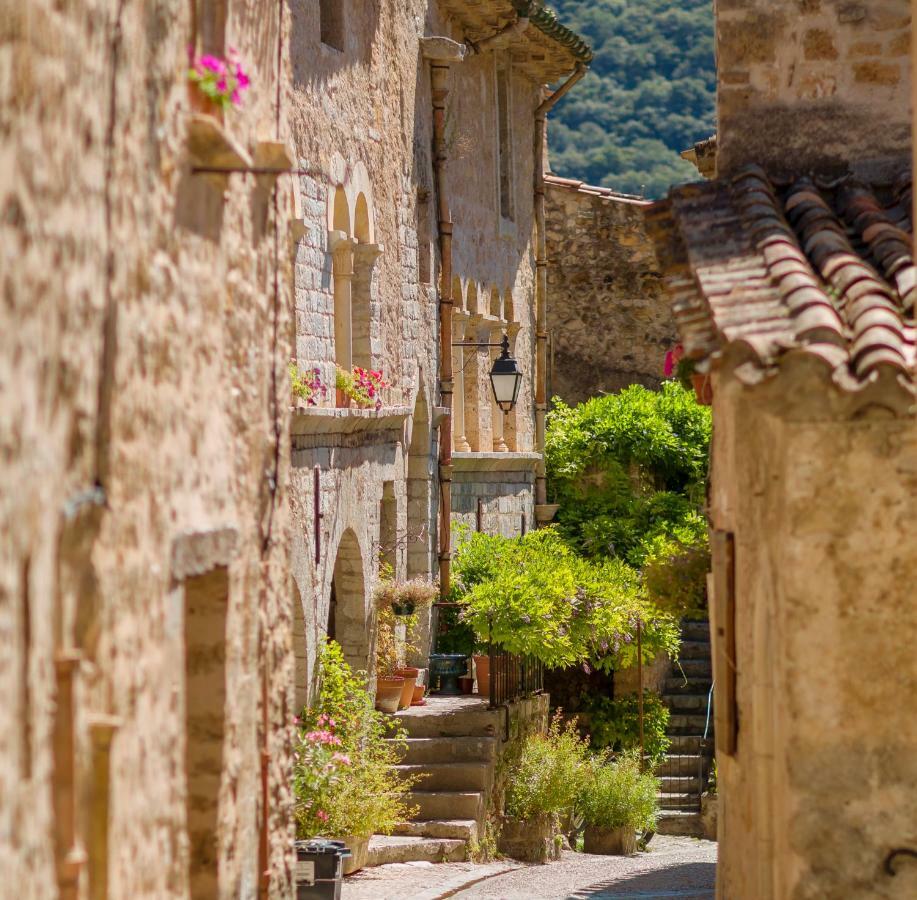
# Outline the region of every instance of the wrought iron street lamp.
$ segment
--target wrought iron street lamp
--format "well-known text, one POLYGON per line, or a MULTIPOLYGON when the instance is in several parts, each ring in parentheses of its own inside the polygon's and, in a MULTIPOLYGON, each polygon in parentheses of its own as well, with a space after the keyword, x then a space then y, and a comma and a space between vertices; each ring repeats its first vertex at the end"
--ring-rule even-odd
POLYGON ((497 347, 501 348, 501 354, 493 363, 489 375, 495 402, 504 414, 508 414, 516 404, 523 377, 516 360, 509 352, 509 337, 505 335, 500 343, 476 342, 465 341, 453 343, 453 346, 477 348, 488 348, 497 347))

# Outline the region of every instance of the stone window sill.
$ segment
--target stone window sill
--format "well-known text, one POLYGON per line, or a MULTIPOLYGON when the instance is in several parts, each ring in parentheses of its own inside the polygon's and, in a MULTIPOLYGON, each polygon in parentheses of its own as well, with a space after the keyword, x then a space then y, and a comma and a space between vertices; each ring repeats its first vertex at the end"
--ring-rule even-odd
POLYGON ((398 407, 384 407, 380 409, 313 407, 297 407, 292 410, 291 435, 325 434, 403 430, 412 410, 409 406, 398 407))
POLYGON ((453 470, 459 472, 520 471, 535 471, 542 458, 541 454, 536 452, 495 451, 491 452, 453 452, 452 457, 453 470))

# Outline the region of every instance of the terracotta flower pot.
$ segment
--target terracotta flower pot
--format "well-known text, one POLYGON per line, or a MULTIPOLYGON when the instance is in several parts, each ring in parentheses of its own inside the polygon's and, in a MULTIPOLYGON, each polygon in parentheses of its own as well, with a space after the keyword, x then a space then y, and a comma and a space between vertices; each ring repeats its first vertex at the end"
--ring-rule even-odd
POLYGON ((458 680, 460 689, 463 695, 470 695, 473 693, 474 679, 470 676, 460 676, 458 680))
POLYGON ((490 657, 487 655, 475 655, 473 658, 475 674, 477 683, 476 688, 476 694, 490 697, 490 657))
POLYGON ((223 122, 224 116, 224 110, 222 105, 214 101, 209 97, 199 88, 197 84, 189 80, 188 87, 189 106, 193 112, 211 116, 219 122, 223 122))
POLYGON ((587 825, 584 834, 584 851, 591 854, 612 855, 630 855, 636 852, 636 833, 634 828, 629 826, 617 827, 607 827, 587 825))
POLYGON ((425 686, 422 684, 416 684, 415 682, 412 698, 411 705, 424 705, 424 700, 425 686))
POLYGON ((398 710, 405 679, 399 676, 377 676, 375 708, 387 713, 394 713, 398 710))
POLYGON ((712 382, 709 375, 694 372, 691 376, 697 402, 701 405, 710 406, 713 401, 713 393, 712 382))
POLYGON ((396 675, 401 676, 404 680, 398 708, 401 709, 406 709, 411 705, 414 689, 419 673, 419 669, 412 667, 405 667, 396 670, 396 675))
POLYGON ((335 388, 336 408, 349 408, 351 405, 352 398, 340 388, 335 388))

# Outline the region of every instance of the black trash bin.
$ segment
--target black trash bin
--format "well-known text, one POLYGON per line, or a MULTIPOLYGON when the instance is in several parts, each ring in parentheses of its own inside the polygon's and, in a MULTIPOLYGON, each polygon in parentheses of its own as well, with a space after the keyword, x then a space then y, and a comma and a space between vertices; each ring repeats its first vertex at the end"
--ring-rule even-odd
POLYGON ((322 839, 315 839, 307 841, 296 841, 295 846, 297 855, 296 872, 296 900, 307 898, 322 898, 322 900, 340 900, 341 894, 343 859, 351 855, 344 842, 322 839))

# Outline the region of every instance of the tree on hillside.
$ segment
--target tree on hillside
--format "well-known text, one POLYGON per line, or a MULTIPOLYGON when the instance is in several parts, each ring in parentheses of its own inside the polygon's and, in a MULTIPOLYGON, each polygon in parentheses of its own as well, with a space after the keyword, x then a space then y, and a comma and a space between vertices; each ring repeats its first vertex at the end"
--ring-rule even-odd
POLYGON ((552 5, 563 23, 580 33, 593 47, 594 58, 587 76, 553 111, 549 133, 551 168, 556 174, 651 197, 661 197, 672 184, 697 179, 697 170, 678 153, 715 133, 715 74, 712 0, 553 0, 552 5))

